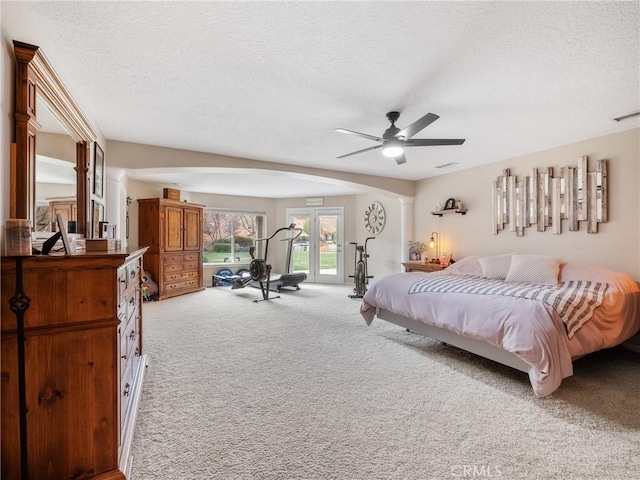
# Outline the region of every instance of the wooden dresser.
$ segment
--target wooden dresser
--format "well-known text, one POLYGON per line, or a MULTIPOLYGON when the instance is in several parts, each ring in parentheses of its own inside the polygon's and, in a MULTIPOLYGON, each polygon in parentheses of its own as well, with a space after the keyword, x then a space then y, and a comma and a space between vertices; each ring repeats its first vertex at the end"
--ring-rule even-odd
MULTIPOLYGON (((146 363, 142 341, 141 278, 142 259, 145 249, 127 252, 83 252, 75 254, 28 257, 23 260, 23 291, 32 300, 24 315, 25 333, 25 372, 29 479, 130 479, 132 441, 146 363)), ((1 476, 3 480, 20 479, 20 457, 18 364, 16 318, 8 304, 15 291, 16 269, 15 258, 3 257, 1 268, 1 435, 1 476)))
MULTIPOLYGON (((51 223, 55 224, 57 213, 61 213, 66 224, 69 220, 76 221, 77 219, 77 214, 76 197, 59 197, 55 198, 48 198, 51 223)), ((54 225, 51 231, 58 231, 57 225, 54 225)))
POLYGON ((162 299, 204 289, 202 256, 203 244, 203 214, 204 206, 162 198, 153 199, 139 199, 139 244, 148 246, 149 248, 144 260, 144 268, 158 285, 158 299, 162 299))

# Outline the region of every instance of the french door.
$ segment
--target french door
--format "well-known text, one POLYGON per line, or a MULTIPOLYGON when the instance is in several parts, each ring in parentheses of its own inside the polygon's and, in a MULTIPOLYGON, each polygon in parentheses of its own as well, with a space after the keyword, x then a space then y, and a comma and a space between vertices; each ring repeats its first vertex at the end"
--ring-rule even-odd
POLYGON ((294 242, 292 248, 291 272, 305 272, 307 276, 307 281, 317 283, 344 283, 343 262, 343 207, 334 207, 330 208, 295 208, 287 209, 288 224, 293 223, 305 231, 294 242))

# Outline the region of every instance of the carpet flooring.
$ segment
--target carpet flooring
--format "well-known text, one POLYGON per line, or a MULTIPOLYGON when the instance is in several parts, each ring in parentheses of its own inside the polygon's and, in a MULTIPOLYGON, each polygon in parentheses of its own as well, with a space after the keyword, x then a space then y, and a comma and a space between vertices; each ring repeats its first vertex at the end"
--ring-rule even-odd
POLYGON ((376 319, 368 328, 358 313, 360 301, 347 298, 352 287, 304 284, 299 292, 283 292, 280 299, 254 304, 261 291, 250 288, 235 291, 223 286, 143 306, 143 349, 150 356, 133 448, 133 475, 136 480, 221 479, 415 479, 478 478, 530 479, 640 479, 640 355, 617 347, 575 361, 574 372, 553 395, 540 400, 533 394, 527 375, 376 319))

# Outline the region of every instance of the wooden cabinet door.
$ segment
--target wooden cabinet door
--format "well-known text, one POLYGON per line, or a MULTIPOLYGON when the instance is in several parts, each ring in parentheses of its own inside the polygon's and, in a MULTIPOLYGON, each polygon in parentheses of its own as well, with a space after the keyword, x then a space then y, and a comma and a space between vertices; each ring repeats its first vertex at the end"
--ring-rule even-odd
POLYGON ((184 250, 200 250, 202 243, 202 216, 201 214, 202 210, 198 208, 184 208, 184 250))
POLYGON ((167 206, 165 209, 165 221, 166 223, 164 231, 165 237, 165 243, 164 247, 165 251, 179 251, 183 250, 183 208, 179 207, 173 207, 167 206))

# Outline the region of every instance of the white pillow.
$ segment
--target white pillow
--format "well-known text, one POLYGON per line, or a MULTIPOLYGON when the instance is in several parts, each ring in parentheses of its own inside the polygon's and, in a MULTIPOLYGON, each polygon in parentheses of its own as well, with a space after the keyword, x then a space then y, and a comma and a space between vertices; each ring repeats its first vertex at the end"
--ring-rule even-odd
POLYGON ((477 260, 480 262, 482 270, 482 276, 485 278, 504 280, 506 278, 510 268, 512 255, 508 254, 506 255, 501 255, 481 257, 477 260))
POLYGON ((478 262, 478 256, 469 256, 461 259, 452 264, 446 269, 446 273, 453 273, 470 274, 478 277, 482 277, 482 270, 480 265, 478 262))
POLYGON ((553 285, 557 285, 558 282, 561 260, 553 257, 542 255, 513 255, 510 268, 506 278, 506 282, 517 283, 532 283, 553 285))

